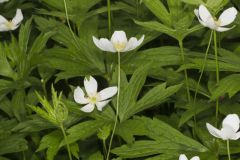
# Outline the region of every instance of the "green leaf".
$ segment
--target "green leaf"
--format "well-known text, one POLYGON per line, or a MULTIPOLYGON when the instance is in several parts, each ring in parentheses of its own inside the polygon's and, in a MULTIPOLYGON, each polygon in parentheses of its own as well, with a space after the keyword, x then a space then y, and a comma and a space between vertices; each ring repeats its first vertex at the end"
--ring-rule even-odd
MULTIPOLYGON (((68 136, 68 141, 69 143, 73 143, 79 140, 83 140, 89 137, 97 132, 100 128, 106 124, 107 123, 101 120, 91 120, 89 121, 83 122, 75 125, 70 128, 67 130, 68 136)), ((63 146, 64 142, 63 143, 62 141, 61 146, 63 146)))
POLYGON ((240 74, 233 74, 231 75, 226 77, 220 80, 220 81, 217 85, 215 90, 213 92, 211 98, 211 100, 215 100, 221 96, 222 96, 226 93, 228 93, 228 94, 230 98, 236 94, 236 93, 240 91, 239 80, 240 82, 240 74))
POLYGON ((19 36, 19 44, 20 50, 22 54, 27 52, 28 48, 27 45, 28 47, 29 37, 30 39, 31 27, 32 19, 30 19, 24 24, 26 25, 22 25, 20 29, 19 36))
POLYGON ((120 121, 124 120, 126 115, 130 108, 130 107, 134 107, 131 105, 134 105, 136 102, 140 92, 141 91, 146 79, 148 70, 150 65, 143 65, 143 66, 136 70, 133 74, 128 84, 124 86, 124 88, 120 93, 120 98, 119 103, 120 101, 119 108, 119 115, 120 121))
POLYGON ((161 21, 165 24, 169 26, 171 26, 171 16, 167 9, 166 8, 161 1, 162 0, 143 0, 143 2, 150 11, 161 21))
POLYGON ((129 108, 126 113, 127 113, 127 117, 129 117, 137 113, 154 106, 162 103, 167 100, 168 96, 169 97, 178 91, 182 86, 182 84, 172 86, 168 87, 167 88, 165 83, 162 84, 158 85, 145 94, 134 106, 135 107, 129 107, 129 108))
POLYGON ((104 160, 104 158, 102 154, 100 153, 102 152, 97 152, 93 154, 86 160, 104 160))
MULTIPOLYGON (((190 152, 195 153, 206 152, 209 150, 198 142, 190 138, 185 136, 180 132, 167 124, 157 119, 152 119, 144 117, 136 117, 132 120, 138 122, 138 127, 137 131, 135 123, 127 123, 129 131, 132 135, 142 136, 146 136, 153 140, 141 140, 137 141, 130 145, 123 145, 120 147, 113 149, 112 152, 123 158, 137 158, 164 153, 165 154, 169 154, 178 155, 183 152, 190 152)), ((127 120, 130 122, 131 120, 127 120)))
POLYGON ((56 156, 59 149, 60 144, 63 138, 63 137, 62 133, 58 130, 54 131, 42 137, 40 144, 40 145, 37 150, 37 152, 41 151, 45 149, 47 149, 47 160, 54 160, 55 155, 56 156))

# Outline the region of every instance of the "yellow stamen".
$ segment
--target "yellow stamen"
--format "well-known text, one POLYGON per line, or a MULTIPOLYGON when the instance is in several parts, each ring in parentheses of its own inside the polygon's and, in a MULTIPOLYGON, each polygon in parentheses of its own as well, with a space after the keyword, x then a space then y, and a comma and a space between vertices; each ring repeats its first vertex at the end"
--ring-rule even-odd
POLYGON ((114 46, 117 51, 120 52, 126 48, 126 43, 121 42, 123 43, 118 42, 113 44, 115 45, 114 46))
POLYGON ((8 27, 7 28, 11 29, 14 28, 14 23, 13 25, 12 21, 9 21, 4 24, 8 27))
POLYGON ((97 97, 90 97, 89 99, 90 103, 91 103, 95 104, 97 101, 97 97))

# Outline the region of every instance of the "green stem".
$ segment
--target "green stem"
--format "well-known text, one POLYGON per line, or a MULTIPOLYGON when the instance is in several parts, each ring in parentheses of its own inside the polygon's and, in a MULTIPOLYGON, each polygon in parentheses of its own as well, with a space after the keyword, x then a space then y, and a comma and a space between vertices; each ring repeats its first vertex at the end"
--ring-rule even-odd
MULTIPOLYGON (((191 99, 190 95, 190 91, 189 87, 188 78, 187 70, 185 67, 184 69, 185 82, 187 93, 188 101, 189 103, 191 99)), ((183 47, 183 43, 182 40, 179 40, 180 53, 181 55, 182 64, 185 65, 185 56, 183 47)))
MULTIPOLYGON (((207 48, 205 54, 204 61, 200 70, 200 75, 198 79, 197 85, 195 91, 193 103, 195 106, 196 98, 198 93, 201 80, 203 75, 203 71, 204 71, 207 59, 208 54, 210 47, 212 39, 213 31, 211 31, 211 32, 207 48)), ((196 113, 195 111, 194 117, 195 127, 196 125, 196 113)))
POLYGON ((230 154, 231 156, 230 151, 229 140, 227 140, 227 148, 228 156, 228 160, 231 160, 231 157, 230 154))
MULTIPOLYGON (((219 70, 218 55, 217 40, 216 31, 214 31, 214 44, 215 58, 216 72, 216 82, 218 85, 219 81, 219 70)), ((219 99, 217 99, 216 102, 216 127, 217 125, 218 118, 219 106, 219 99)))
POLYGON ((76 44, 75 44, 78 49, 79 47, 78 46, 78 42, 77 38, 76 38, 74 33, 70 24, 69 16, 67 6, 66 0, 63 0, 64 2, 65 13, 68 26, 71 33, 73 37, 76 44))
POLYGON ((104 158, 107 154, 107 151, 106 142, 107 141, 103 140, 103 146, 104 154, 104 158))
POLYGON ((118 88, 117 99, 116 110, 115 121, 113 129, 110 140, 109 147, 108 149, 107 156, 106 160, 109 160, 109 158, 111 150, 112 143, 116 128, 118 120, 119 104, 120 93, 121 83, 121 74, 120 61, 121 63, 120 58, 120 52, 118 52, 118 88))
POLYGON ((109 0, 107 0, 107 4, 108 14, 108 26, 109 38, 111 35, 111 1, 109 0))
POLYGON ((72 157, 69 144, 67 138, 63 124, 60 125, 60 126, 62 133, 64 137, 65 142, 67 146, 67 148, 69 160, 72 160, 72 157))

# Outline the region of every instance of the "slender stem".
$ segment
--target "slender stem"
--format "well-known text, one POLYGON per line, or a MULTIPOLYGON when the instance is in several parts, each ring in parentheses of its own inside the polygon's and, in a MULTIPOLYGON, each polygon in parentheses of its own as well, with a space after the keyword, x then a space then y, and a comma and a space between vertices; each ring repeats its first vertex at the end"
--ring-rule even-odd
MULTIPOLYGON (((219 81, 219 70, 218 55, 217 40, 217 38, 216 31, 214 31, 214 44, 215 58, 216 72, 216 82, 218 85, 219 81)), ((216 127, 217 125, 218 118, 219 106, 219 99, 217 99, 216 102, 216 127)))
POLYGON ((64 127, 63 128, 63 124, 60 124, 60 127, 64 137, 65 142, 67 146, 67 148, 69 160, 72 160, 72 157, 69 144, 67 138, 64 127))
MULTIPOLYGON (((190 91, 189 87, 188 78, 187 70, 185 67, 184 69, 185 82, 187 93, 188 101, 189 103, 191 99, 190 95, 190 91)), ((183 48, 183 44, 182 40, 179 40, 179 45, 180 49, 181 53, 180 51, 181 56, 182 64, 185 65, 185 57, 183 48)))
MULTIPOLYGON (((211 32, 207 48, 205 54, 204 61, 201 67, 200 71, 200 75, 198 79, 197 85, 195 91, 193 103, 195 106, 196 100, 196 98, 198 93, 201 80, 203 75, 203 71, 204 71, 207 59, 208 54, 210 47, 212 39, 213 31, 211 31, 211 32)), ((194 117, 194 121, 195 125, 193 126, 196 126, 196 109, 195 112, 194 117)))
POLYGON ((109 38, 111 35, 111 1, 109 0, 107 0, 107 4, 108 14, 108 26, 109 38))
POLYGON ((74 33, 70 24, 68 11, 67 6, 66 0, 63 0, 64 2, 65 13, 68 26, 71 33, 73 37, 76 44, 75 44, 78 49, 78 41, 74 33))
POLYGON ((107 149, 106 144, 106 140, 103 140, 103 148, 104 154, 105 156, 104 157, 107 155, 107 149))
POLYGON ((200 70, 200 74, 196 88, 194 96, 194 101, 193 101, 195 105, 195 103, 198 92, 201 80, 203 75, 203 71, 204 71, 207 59, 208 54, 210 47, 211 44, 213 31, 212 31, 210 35, 210 36, 207 48, 205 54, 204 61, 200 70))
POLYGON ((108 150, 107 155, 107 156, 106 160, 109 160, 109 158, 111 150, 112 143, 116 128, 118 120, 119 104, 120 91, 121 85, 121 74, 120 61, 121 63, 120 58, 120 52, 118 52, 118 88, 117 99, 116 110, 115 121, 113 129, 111 136, 108 150))
POLYGON ((231 155, 230 151, 229 140, 227 140, 227 148, 228 156, 228 160, 231 160, 231 156, 229 155, 231 155))

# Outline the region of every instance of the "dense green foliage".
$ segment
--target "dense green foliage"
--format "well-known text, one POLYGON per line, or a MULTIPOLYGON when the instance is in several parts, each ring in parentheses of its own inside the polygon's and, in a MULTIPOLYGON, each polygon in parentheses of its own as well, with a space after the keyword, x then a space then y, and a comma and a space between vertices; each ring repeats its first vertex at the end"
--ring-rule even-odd
MULTIPOLYGON (((233 113, 240 115, 239 93, 240 89, 240 24, 239 14, 234 22, 235 27, 230 31, 217 33, 219 73, 220 81, 216 81, 216 67, 213 40, 205 61, 205 55, 211 31, 200 24, 192 11, 201 4, 205 4, 216 17, 226 8, 234 6, 240 10, 239 0, 111 0, 111 22, 108 18, 110 11, 107 5, 107 0, 66 0, 66 4, 61 0, 11 0, 0 5, 1 15, 11 19, 17 8, 21 8, 25 19, 17 30, 9 32, 0 32, 0 160, 68 160, 68 147, 74 159, 93 160, 105 160, 115 117, 116 97, 101 111, 95 110, 91 113, 85 113, 80 110, 81 106, 74 101, 73 92, 76 86, 83 86, 83 77, 91 75, 97 79, 100 90, 109 86, 117 85, 117 54, 104 52, 98 49, 92 41, 92 36, 109 38, 114 30, 124 30, 129 37, 140 37, 146 35, 143 44, 136 50, 129 52, 121 53, 121 81, 118 122, 114 136, 110 159, 121 160, 125 159, 148 160, 177 160, 180 154, 184 153, 190 157, 197 155, 203 160, 227 159, 226 141, 214 138, 206 129, 206 122, 220 126, 223 118, 228 114, 233 113), (219 99, 219 117, 215 119, 215 104, 219 99), (198 81, 203 64, 205 64, 203 75, 199 86, 198 81), (190 95, 186 94, 189 88, 190 95)), ((240 141, 230 141, 231 159, 237 160, 240 155, 240 141)))

